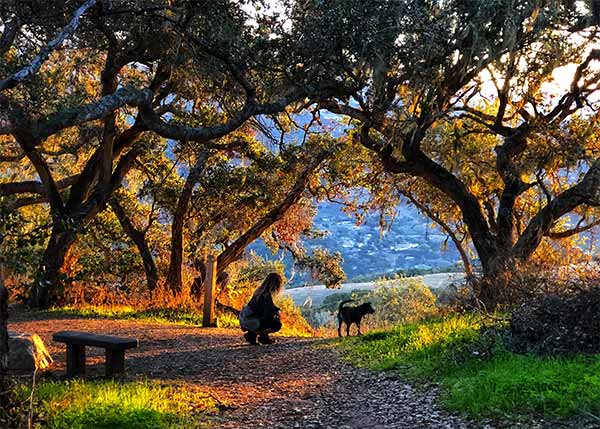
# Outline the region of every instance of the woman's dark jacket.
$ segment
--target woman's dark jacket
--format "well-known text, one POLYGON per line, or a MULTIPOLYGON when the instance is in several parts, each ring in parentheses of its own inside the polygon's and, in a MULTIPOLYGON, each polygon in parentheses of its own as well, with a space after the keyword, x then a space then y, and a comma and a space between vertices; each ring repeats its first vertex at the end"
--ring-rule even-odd
POLYGON ((257 297, 254 295, 247 305, 250 309, 254 316, 259 318, 263 320, 272 319, 278 316, 280 310, 273 302, 272 297, 270 293, 265 293, 257 297))

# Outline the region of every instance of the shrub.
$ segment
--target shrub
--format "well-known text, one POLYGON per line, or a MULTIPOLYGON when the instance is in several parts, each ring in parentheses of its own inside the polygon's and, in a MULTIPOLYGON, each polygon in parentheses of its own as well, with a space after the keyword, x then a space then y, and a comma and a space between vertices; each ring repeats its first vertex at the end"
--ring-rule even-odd
POLYGON ((378 287, 363 297, 363 301, 372 303, 375 309, 375 314, 365 320, 368 326, 380 328, 394 326, 403 323, 409 323, 421 320, 438 314, 438 309, 436 305, 436 297, 419 277, 397 277, 391 280, 381 280, 377 282, 378 287))
POLYGON ((600 265, 594 262, 584 263, 577 265, 564 264, 559 266, 549 263, 527 263, 512 261, 510 265, 505 266, 496 277, 491 279, 481 278, 471 279, 470 285, 477 296, 482 300, 482 294, 488 296, 489 300, 498 304, 497 309, 508 310, 515 306, 549 295, 568 295, 578 290, 587 289, 593 284, 600 285, 600 265))
POLYGON ((283 262, 277 261, 269 261, 251 252, 249 256, 245 259, 232 264, 228 270, 232 280, 228 283, 226 287, 219 291, 217 298, 220 303, 234 308, 239 309, 248 302, 256 288, 257 288, 269 273, 275 272, 281 275, 285 279, 283 262))
POLYGON ((282 327, 281 334, 288 336, 312 336, 313 332, 312 328, 303 316, 300 309, 295 305, 291 297, 285 296, 281 296, 277 298, 276 303, 281 309, 280 318, 281 316, 282 327))
MULTIPOLYGON (((362 324, 366 330, 377 328, 391 327, 403 323, 412 322, 439 314, 439 310, 436 304, 436 297, 423 281, 422 277, 401 277, 397 276, 392 279, 381 279, 376 282, 376 288, 371 290, 359 289, 349 292, 342 292, 329 295, 323 301, 321 306, 314 308, 303 308, 303 316, 310 321, 312 326, 327 330, 337 329, 337 321, 335 317, 340 303, 345 300, 352 299, 357 304, 370 301, 375 309, 375 314, 364 317, 362 324)), ((326 335, 332 332, 321 332, 326 335)))
POLYGON ((227 311, 217 313, 217 327, 222 328, 232 328, 232 329, 240 327, 239 322, 238 315, 227 311))
POLYGON ((596 285, 587 289, 574 291, 558 295, 542 296, 520 306, 513 311, 510 324, 511 340, 511 347, 516 351, 525 353, 531 352, 543 355, 560 355, 578 353, 600 353, 600 305, 600 285, 596 285))

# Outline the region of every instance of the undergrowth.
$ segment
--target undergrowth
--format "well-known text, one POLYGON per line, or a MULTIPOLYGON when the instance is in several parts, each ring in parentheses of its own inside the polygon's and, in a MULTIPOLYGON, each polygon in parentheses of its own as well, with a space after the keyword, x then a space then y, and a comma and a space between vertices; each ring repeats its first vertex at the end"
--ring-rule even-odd
MULTIPOLYGON (((131 306, 121 305, 99 306, 85 305, 69 306, 56 307, 47 311, 50 315, 57 316, 91 318, 102 318, 118 320, 136 320, 157 323, 169 323, 187 326, 202 326, 203 315, 201 310, 190 308, 153 308, 137 309, 131 306)), ((313 336, 313 331, 310 326, 302 316, 299 310, 288 297, 282 297, 278 303, 282 309, 281 317, 283 325, 280 335, 289 336, 313 336)), ((239 328, 239 322, 236 314, 228 312, 219 312, 217 316, 217 327, 222 328, 239 328)))
POLYGON ((531 355, 521 355, 513 353, 504 346, 502 327, 485 327, 482 319, 472 315, 452 315, 397 327, 388 331, 375 331, 358 338, 345 340, 342 344, 346 357, 356 365, 382 371, 394 371, 410 381, 439 383, 442 387, 442 400, 450 409, 464 413, 472 417, 501 417, 521 415, 541 415, 553 418, 565 418, 580 415, 600 415, 600 355, 553 358, 543 358, 531 355))
POLYGON ((137 309, 130 306, 100 306, 84 305, 82 306, 65 306, 52 308, 47 312, 55 316, 68 316, 88 318, 101 318, 121 320, 138 320, 159 323, 172 323, 184 325, 202 325, 202 313, 198 311, 194 311, 190 309, 172 309, 168 308, 144 309, 137 309))

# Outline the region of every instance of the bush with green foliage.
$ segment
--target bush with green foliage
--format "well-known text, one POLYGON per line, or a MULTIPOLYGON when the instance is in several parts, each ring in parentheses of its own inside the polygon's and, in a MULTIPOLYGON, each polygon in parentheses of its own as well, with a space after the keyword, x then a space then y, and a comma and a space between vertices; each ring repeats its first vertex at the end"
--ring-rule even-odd
POLYGON ((282 324, 282 329, 280 333, 287 336, 300 336, 305 337, 313 335, 313 330, 302 314, 301 310, 295 305, 291 297, 285 296, 280 296, 276 298, 276 303, 281 309, 280 315, 282 324))
POLYGON ((216 318, 217 327, 222 328, 227 328, 234 329, 240 327, 239 320, 237 315, 227 311, 218 312, 216 318))
POLYGON ((359 289, 349 292, 343 292, 332 294, 324 298, 323 303, 317 308, 303 308, 303 315, 313 327, 325 327, 332 328, 337 322, 335 318, 339 305, 342 301, 352 299, 356 305, 365 302, 370 302, 375 309, 375 313, 363 319, 363 325, 367 329, 391 327, 401 323, 417 321, 438 314, 439 310, 436 304, 437 299, 435 295, 424 282, 422 277, 404 277, 396 276, 391 279, 378 279, 375 290, 359 289))
POLYGON ((232 279, 224 288, 218 291, 217 300, 222 304, 230 306, 237 309, 241 309, 244 304, 248 302, 256 288, 259 286, 268 274, 274 272, 280 274, 285 281, 284 265, 281 261, 273 260, 268 260, 251 251, 246 258, 229 267, 229 274, 232 279))
POLYGON ((377 288, 372 291, 362 299, 372 303, 377 312, 369 318, 369 325, 377 327, 384 327, 395 326, 401 323, 414 322, 437 314, 436 297, 424 282, 422 277, 401 277, 397 276, 392 279, 386 280, 380 280, 376 282, 377 288))

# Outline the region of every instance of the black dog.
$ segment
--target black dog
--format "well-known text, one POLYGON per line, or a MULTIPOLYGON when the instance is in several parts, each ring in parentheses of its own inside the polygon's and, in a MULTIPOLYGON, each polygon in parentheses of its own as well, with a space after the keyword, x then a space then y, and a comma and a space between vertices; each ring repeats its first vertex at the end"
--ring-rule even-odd
POLYGON ((358 329, 358 335, 362 335, 360 328, 362 318, 367 314, 374 314, 375 311, 370 302, 364 303, 358 306, 348 307, 344 307, 344 304, 354 301, 353 299, 343 301, 339 304, 337 317, 338 321, 338 336, 341 337, 341 330, 342 322, 346 323, 346 335, 349 336, 351 324, 356 324, 358 329))

